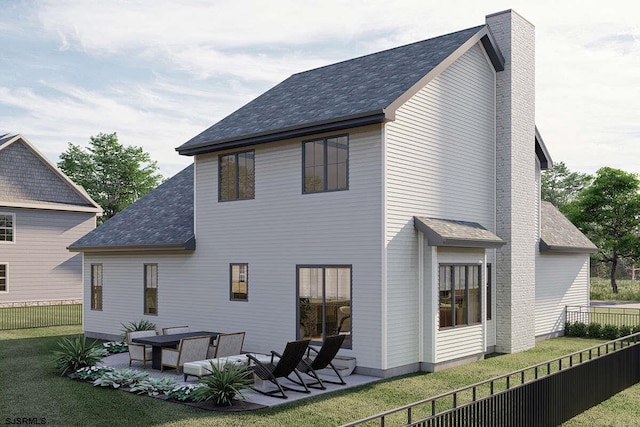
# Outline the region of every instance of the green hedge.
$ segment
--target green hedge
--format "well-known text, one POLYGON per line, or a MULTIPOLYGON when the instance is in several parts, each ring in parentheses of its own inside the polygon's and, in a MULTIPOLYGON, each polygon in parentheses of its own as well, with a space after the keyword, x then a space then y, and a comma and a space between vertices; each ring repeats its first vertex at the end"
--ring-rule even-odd
POLYGON ((614 340, 618 338, 623 337, 640 332, 640 325, 632 326, 634 327, 624 325, 620 326, 609 324, 602 325, 596 322, 589 323, 588 325, 582 322, 565 322, 565 336, 572 337, 583 337, 598 339, 614 340))

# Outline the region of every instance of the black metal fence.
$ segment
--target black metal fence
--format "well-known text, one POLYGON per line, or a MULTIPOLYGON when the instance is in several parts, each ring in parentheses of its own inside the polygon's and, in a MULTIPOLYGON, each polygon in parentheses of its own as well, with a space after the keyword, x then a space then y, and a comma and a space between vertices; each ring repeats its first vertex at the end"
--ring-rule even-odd
POLYGON ((0 307, 0 330, 22 329, 42 327, 73 325, 78 325, 82 324, 82 304, 74 301, 40 301, 36 302, 16 303, 5 304, 0 307))
POLYGON ((640 333, 638 333, 488 380, 350 423, 343 426, 378 425, 382 427, 392 425, 433 427, 439 426, 556 426, 566 421, 640 381, 640 333))
POLYGON ((566 321, 571 322, 581 322, 586 324, 593 323, 598 323, 602 325, 610 324, 617 326, 628 326, 632 327, 640 324, 640 309, 634 308, 600 307, 594 306, 566 306, 566 321))

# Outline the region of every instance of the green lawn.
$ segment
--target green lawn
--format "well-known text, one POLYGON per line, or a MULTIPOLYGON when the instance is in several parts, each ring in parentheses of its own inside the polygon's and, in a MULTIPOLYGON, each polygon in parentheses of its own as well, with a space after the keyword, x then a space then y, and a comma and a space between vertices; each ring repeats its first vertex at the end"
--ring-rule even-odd
POLYGON ((617 283, 619 292, 616 294, 612 293, 610 281, 611 280, 594 277, 592 277, 590 283, 590 296, 591 300, 600 301, 635 301, 640 302, 640 280, 618 280, 617 283))
MULTIPOLYGON (((0 422, 6 424, 8 419, 27 417, 46 418, 47 425, 66 426, 288 426, 308 425, 319 426, 334 426, 361 418, 550 359, 596 344, 593 340, 561 338, 541 342, 532 350, 516 354, 499 356, 432 374, 414 374, 259 411, 240 413, 217 413, 109 389, 98 388, 60 376, 53 370, 51 353, 62 337, 81 333, 80 327, 54 327, 38 329, 0 331, 0 422)), ((639 415, 640 390, 640 386, 625 391, 567 425, 621 425, 639 415)))

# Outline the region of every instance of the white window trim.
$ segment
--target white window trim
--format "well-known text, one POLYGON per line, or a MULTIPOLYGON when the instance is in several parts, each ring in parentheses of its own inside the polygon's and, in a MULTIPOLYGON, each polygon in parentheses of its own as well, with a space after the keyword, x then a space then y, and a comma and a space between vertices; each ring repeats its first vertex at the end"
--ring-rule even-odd
POLYGON ((12 218, 12 228, 13 240, 11 241, 0 240, 0 244, 15 244, 16 242, 16 214, 11 212, 0 212, 0 215, 4 215, 11 216, 12 218))

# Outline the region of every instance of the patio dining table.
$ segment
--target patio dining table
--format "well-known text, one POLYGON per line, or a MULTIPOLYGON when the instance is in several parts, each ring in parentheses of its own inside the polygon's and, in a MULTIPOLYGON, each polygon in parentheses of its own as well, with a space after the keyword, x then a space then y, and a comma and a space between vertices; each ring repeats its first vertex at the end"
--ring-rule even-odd
POLYGON ((157 369, 161 369, 162 357, 162 348, 175 347, 179 344, 181 339, 184 338, 204 336, 210 336, 212 341, 215 340, 220 333, 219 332, 201 331, 193 332, 174 334, 135 338, 131 341, 137 344, 152 345, 152 368, 157 369))

